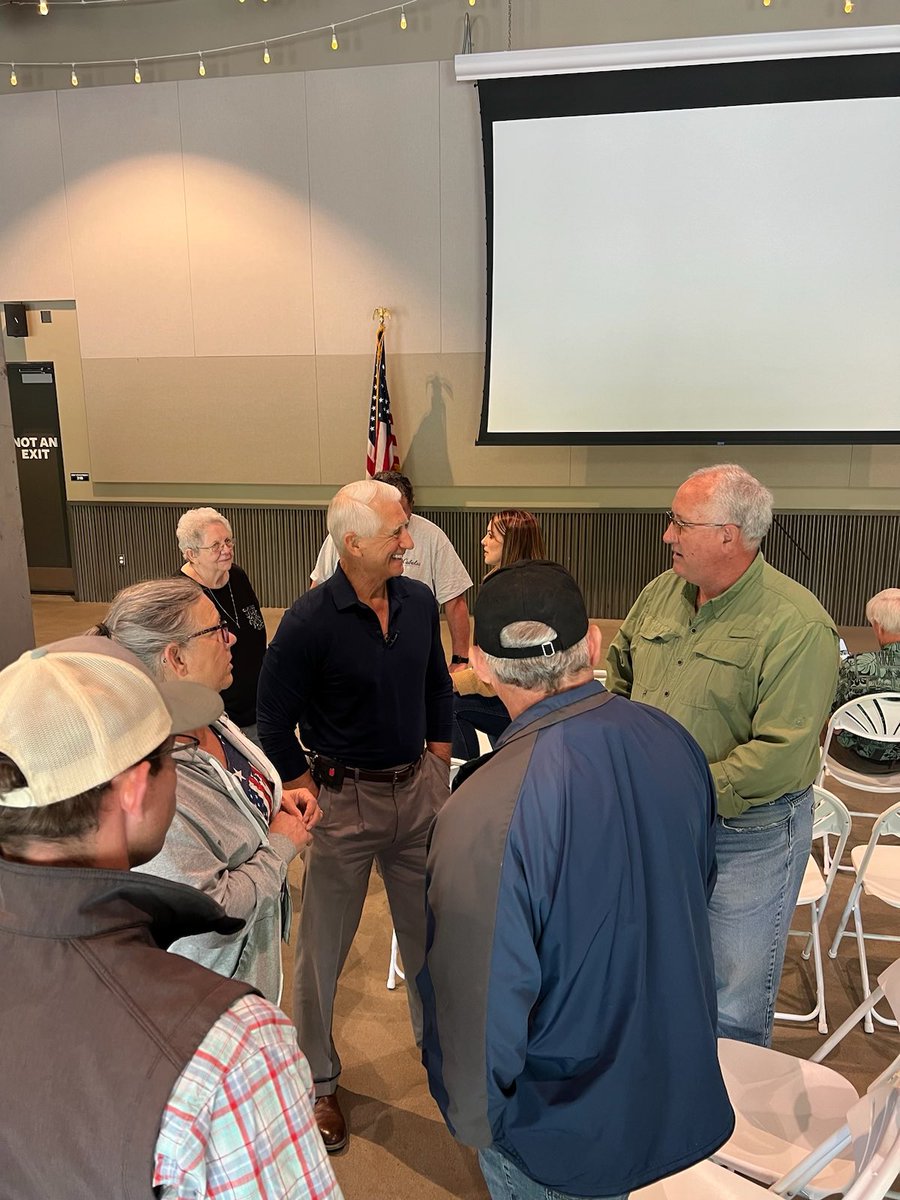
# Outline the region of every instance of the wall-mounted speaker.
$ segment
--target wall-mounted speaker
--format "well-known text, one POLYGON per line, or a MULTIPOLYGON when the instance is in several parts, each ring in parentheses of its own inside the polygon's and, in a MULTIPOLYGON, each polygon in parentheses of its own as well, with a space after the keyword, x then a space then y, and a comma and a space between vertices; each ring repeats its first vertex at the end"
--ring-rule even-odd
POLYGON ((7 303, 3 305, 7 336, 13 337, 28 337, 26 307, 24 303, 7 303))

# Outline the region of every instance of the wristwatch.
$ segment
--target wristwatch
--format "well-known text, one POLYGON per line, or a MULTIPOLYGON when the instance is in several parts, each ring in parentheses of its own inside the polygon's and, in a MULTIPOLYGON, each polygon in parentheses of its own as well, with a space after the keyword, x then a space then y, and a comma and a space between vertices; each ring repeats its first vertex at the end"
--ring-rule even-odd
POLYGON ((454 653, 451 657, 451 665, 468 665, 469 661, 469 658, 454 653))

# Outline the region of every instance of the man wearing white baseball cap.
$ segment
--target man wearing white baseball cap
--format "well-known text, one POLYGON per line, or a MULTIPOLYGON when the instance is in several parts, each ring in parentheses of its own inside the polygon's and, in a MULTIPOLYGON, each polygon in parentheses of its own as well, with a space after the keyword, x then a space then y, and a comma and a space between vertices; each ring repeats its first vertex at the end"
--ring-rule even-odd
POLYGON ((130 870, 159 852, 174 811, 175 773, 171 753, 183 732, 208 724, 223 712, 219 694, 195 684, 156 684, 130 652, 105 639, 84 636, 27 652, 0 674, 0 1009, 4 1025, 0 1141, 4 1193, 22 1200, 48 1196, 219 1197, 255 1196, 340 1200, 341 1196, 312 1115, 310 1073, 286 1016, 250 988, 165 951, 176 938, 200 931, 231 932, 240 925, 200 891, 130 870))

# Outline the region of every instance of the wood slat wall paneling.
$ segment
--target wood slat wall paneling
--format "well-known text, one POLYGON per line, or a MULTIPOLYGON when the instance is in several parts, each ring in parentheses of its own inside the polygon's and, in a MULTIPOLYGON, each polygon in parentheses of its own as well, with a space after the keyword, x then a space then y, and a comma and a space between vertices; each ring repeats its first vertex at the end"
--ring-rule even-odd
MULTIPOLYGON (((854 513, 782 513, 763 547, 769 562, 812 590, 839 625, 863 625, 866 600, 881 588, 900 585, 900 514, 854 513)), ((662 513, 648 510, 549 510, 538 512, 550 557, 567 564, 582 586, 592 616, 622 618, 645 583, 669 567, 669 552, 661 539, 665 528, 662 513)), ((183 505, 72 502, 70 509, 79 600, 107 601, 125 584, 177 571, 181 560, 173 534, 183 505), (118 554, 125 554, 125 566, 118 566, 118 554)), ((247 571, 264 606, 287 607, 308 585, 308 576, 326 531, 324 508, 224 505, 219 508, 232 523, 237 541, 236 561, 247 571)), ((484 572, 481 544, 490 510, 420 508, 418 513, 439 525, 448 534, 478 588, 484 572)))

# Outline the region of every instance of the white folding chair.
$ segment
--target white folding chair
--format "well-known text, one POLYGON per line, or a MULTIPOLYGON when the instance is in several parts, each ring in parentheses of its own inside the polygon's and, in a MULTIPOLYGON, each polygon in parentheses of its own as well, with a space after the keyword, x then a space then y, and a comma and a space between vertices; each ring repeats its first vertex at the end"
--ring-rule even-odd
POLYGON ((830 835, 838 838, 834 856, 824 855, 827 862, 824 875, 813 855, 809 857, 797 902, 797 907, 808 906, 810 911, 810 932, 790 929, 790 935, 805 937, 807 941, 802 957, 808 959, 812 950, 814 965, 816 1002, 811 1011, 804 1014, 775 1012, 776 1019, 794 1022, 805 1022, 818 1018, 818 1028, 821 1033, 827 1033, 825 989, 820 932, 822 917, 833 886, 837 868, 850 833, 852 821, 848 810, 840 799, 822 787, 814 786, 813 839, 822 838, 825 845, 830 835))
MULTIPOLYGON (((854 847, 851 852, 851 861, 856 877, 828 955, 835 959, 842 937, 855 937, 859 961, 864 1000, 871 993, 865 944, 867 940, 900 942, 900 935, 864 933, 860 905, 862 893, 876 898, 893 908, 900 908, 900 847, 878 845, 882 837, 900 837, 900 801, 878 816, 867 845, 854 847), (846 928, 852 914, 854 925, 852 933, 846 928)), ((897 1027, 897 1020, 884 1017, 875 1010, 874 1005, 865 1022, 865 1032, 874 1032, 873 1017, 884 1024, 897 1027)))
MULTIPOLYGON (((822 1045, 808 1061, 759 1046, 723 1039, 719 1040, 719 1062, 736 1117, 735 1133, 712 1157, 714 1162, 770 1185, 785 1178, 795 1179, 794 1173, 814 1150, 822 1155, 821 1161, 803 1185, 803 1194, 814 1200, 833 1195, 850 1195, 858 1173, 846 1128, 849 1113, 859 1098, 853 1085, 837 1072, 820 1062, 885 995, 895 1012, 900 1012, 900 959, 879 976, 879 986, 822 1045)), ((870 1086, 869 1093, 894 1075, 900 1063, 899 1054, 870 1086)), ((885 1182, 885 1190, 872 1195, 885 1195, 893 1177, 885 1182)))
POLYGON ((762 1196, 813 1196, 816 1190, 809 1185, 837 1155, 852 1151, 846 1185, 842 1191, 845 1200, 880 1200, 891 1193, 890 1186, 900 1167, 900 1075, 885 1076, 849 1108, 846 1122, 791 1170, 767 1188, 733 1173, 707 1160, 673 1176, 631 1193, 631 1200, 761 1200, 762 1196))
MULTIPOLYGON (((834 712, 829 720, 823 745, 817 784, 822 785, 827 775, 850 788, 877 794, 900 793, 900 762, 896 772, 877 775, 861 773, 843 765, 829 757, 829 749, 836 733, 843 731, 874 741, 888 744, 900 742, 900 692, 881 692, 849 701, 834 712)), ((852 816, 872 818, 874 814, 866 812, 851 812, 852 816)))

